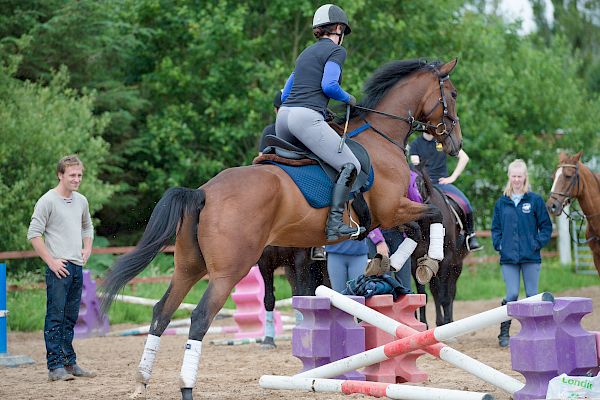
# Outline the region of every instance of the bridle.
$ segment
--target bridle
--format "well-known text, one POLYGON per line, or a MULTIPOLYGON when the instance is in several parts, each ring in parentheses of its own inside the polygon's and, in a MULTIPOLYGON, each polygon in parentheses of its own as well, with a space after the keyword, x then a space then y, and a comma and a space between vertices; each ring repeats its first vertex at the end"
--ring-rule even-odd
POLYGON ((560 199, 554 196, 561 196, 563 200, 561 201, 562 212, 564 212, 564 207, 570 204, 573 198, 572 194, 572 189, 576 187, 576 193, 579 193, 580 188, 579 164, 558 164, 557 170, 560 168, 575 168, 575 175, 569 178, 570 182, 567 188, 563 191, 558 192, 552 191, 550 193, 550 197, 556 201, 560 201, 560 199))
MULTIPOLYGON (((573 187, 577 189, 574 193, 580 193, 580 183, 579 164, 568 164, 564 163, 558 165, 557 169, 566 167, 571 168, 575 168, 575 174, 569 178, 570 182, 567 188, 563 191, 558 192, 554 191, 550 191, 550 198, 557 201, 561 200, 555 196, 562 196, 561 209, 561 213, 564 214, 569 221, 576 221, 576 219, 580 220, 578 231, 580 232, 583 226, 583 222, 585 219, 589 220, 600 215, 599 213, 587 216, 578 210, 576 212, 578 218, 574 218, 573 216, 566 213, 565 207, 570 204, 575 196, 571 195, 573 187)), ((596 240, 600 240, 599 236, 593 236, 584 241, 579 241, 579 233, 576 238, 572 237, 572 241, 578 244, 586 244, 591 241, 596 240)), ((569 229, 571 235, 573 234, 569 229)))
MULTIPOLYGON (((415 119, 409 111, 408 117, 405 117, 376 110, 358 105, 354 106, 357 109, 377 114, 393 119, 404 121, 409 125, 409 129, 406 135, 406 140, 415 131, 427 132, 433 135, 439 143, 449 138, 453 149, 459 148, 451 134, 452 134, 458 122, 458 117, 454 117, 449 114, 447 103, 444 91, 444 82, 449 80, 449 74, 438 78, 440 90, 440 97, 434 107, 425 115, 424 119, 427 119, 441 104, 443 113, 441 120, 437 125, 415 119)), ((369 124, 374 131, 386 139, 404 150, 406 143, 402 146, 386 134, 372 126, 365 117, 363 120, 369 124)))

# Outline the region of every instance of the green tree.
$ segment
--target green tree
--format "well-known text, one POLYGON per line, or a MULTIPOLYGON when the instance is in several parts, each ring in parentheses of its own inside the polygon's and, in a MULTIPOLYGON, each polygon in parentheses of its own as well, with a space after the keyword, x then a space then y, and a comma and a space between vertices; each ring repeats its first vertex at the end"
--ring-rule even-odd
POLYGON ((99 136, 109 121, 106 117, 97 117, 92 114, 93 95, 77 96, 75 91, 67 88, 68 76, 64 70, 53 75, 47 86, 18 80, 7 74, 5 69, 0 71, 0 118, 3 122, 0 126, 0 179, 0 220, 0 249, 7 250, 29 249, 26 234, 36 200, 48 190, 57 184, 55 171, 57 162, 63 155, 77 153, 85 164, 85 176, 80 190, 88 198, 92 212, 100 209, 108 200, 115 189, 98 178, 108 153, 108 144, 99 136))

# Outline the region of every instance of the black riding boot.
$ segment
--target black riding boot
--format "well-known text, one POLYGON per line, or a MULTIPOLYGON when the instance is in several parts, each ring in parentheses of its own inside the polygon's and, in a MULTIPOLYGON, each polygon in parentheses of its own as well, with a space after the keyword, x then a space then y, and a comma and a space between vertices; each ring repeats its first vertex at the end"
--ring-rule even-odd
POLYGON ((332 196, 332 202, 326 228, 326 236, 328 241, 332 241, 355 234, 359 231, 359 234, 365 231, 365 227, 355 228, 346 225, 343 221, 343 215, 345 208, 345 204, 348 198, 351 189, 357 175, 355 166, 351 163, 347 163, 342 168, 338 175, 336 183, 334 186, 332 196))
MULTIPOLYGON (((499 342, 499 346, 504 348, 509 346, 509 334, 511 322, 511 320, 507 321, 505 321, 501 323, 500 328, 500 333, 498 336, 499 342)), ((507 304, 506 300, 502 300, 502 305, 506 305, 507 304)))
POLYGON ((479 244, 475 235, 474 229, 473 214, 468 212, 465 217, 465 228, 467 236, 467 246, 469 251, 473 252, 484 248, 479 244))

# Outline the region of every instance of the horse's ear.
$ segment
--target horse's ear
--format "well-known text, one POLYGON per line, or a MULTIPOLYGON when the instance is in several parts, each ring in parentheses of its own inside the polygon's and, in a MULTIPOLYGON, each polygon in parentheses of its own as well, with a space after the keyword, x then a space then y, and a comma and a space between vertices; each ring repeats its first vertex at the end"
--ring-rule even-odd
POLYGON ((568 156, 566 152, 562 151, 560 151, 559 154, 559 163, 563 163, 568 156))
POLYGON ((579 151, 576 155, 575 153, 574 158, 576 161, 580 161, 580 159, 583 154, 583 150, 579 151))
POLYGON ((441 67, 439 69, 439 77, 444 77, 450 75, 450 74, 455 67, 459 59, 455 59, 445 64, 441 67))

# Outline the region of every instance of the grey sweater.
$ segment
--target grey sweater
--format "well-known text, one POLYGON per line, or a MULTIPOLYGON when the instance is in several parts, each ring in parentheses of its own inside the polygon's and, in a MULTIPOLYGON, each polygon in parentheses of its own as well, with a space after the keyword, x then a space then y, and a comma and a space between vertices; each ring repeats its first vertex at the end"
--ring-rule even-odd
POLYGON ((27 236, 28 240, 43 236, 45 244, 50 254, 55 258, 61 258, 78 265, 83 265, 82 252, 82 240, 87 237, 93 238, 93 228, 87 199, 78 192, 73 192, 70 199, 63 198, 52 188, 37 201, 32 217, 27 236))

